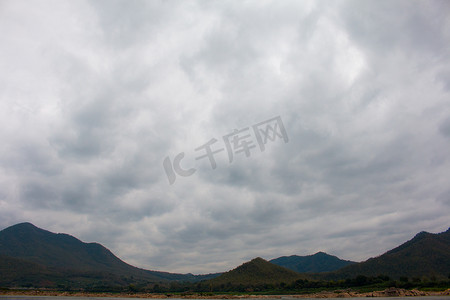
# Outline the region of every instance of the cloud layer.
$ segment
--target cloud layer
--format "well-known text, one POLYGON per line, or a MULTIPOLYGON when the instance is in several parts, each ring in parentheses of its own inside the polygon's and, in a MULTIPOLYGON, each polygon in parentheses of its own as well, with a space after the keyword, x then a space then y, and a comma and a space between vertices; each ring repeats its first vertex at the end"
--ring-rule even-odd
POLYGON ((450 211, 450 56, 450 7, 446 1, 300 1, 184 1, 18 1, 0 1, 0 139, 0 229, 25 220, 52 231, 71 233, 85 241, 99 241, 124 260, 139 267, 175 272, 203 273, 224 271, 258 255, 268 259, 284 255, 304 255, 325 251, 345 259, 364 260, 392 248, 422 230, 437 232, 447 230, 450 211), (251 126, 280 115, 290 141, 268 140, 264 152, 259 149, 251 126), (237 152, 230 163, 223 137, 246 127, 255 146, 248 156, 237 152), (189 177, 178 176, 171 186, 162 163, 167 156, 172 161, 181 152, 185 153, 180 168, 197 170, 189 177), (215 155, 216 169, 195 149, 217 138, 211 149, 225 149, 215 155))

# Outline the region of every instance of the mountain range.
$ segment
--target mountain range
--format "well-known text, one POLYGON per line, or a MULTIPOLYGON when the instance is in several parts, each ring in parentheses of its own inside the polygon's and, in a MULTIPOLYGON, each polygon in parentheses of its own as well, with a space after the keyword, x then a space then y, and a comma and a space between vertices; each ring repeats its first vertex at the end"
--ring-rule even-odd
POLYGON ((342 260, 337 257, 321 252, 306 256, 285 256, 267 261, 261 258, 256 258, 228 272, 203 275, 179 274, 141 269, 130 265, 121 260, 105 247, 97 243, 85 243, 68 234, 54 233, 39 228, 30 223, 20 223, 0 231, 0 287, 50 287, 57 288, 66 287, 91 289, 133 285, 152 286, 176 282, 190 284, 198 282, 206 286, 236 287, 251 284, 259 286, 266 285, 279 285, 300 280, 335 280, 353 278, 359 275, 370 276, 386 275, 395 278, 406 276, 446 278, 450 275, 450 229, 445 232, 437 234, 422 232, 409 241, 379 256, 360 263, 342 260))

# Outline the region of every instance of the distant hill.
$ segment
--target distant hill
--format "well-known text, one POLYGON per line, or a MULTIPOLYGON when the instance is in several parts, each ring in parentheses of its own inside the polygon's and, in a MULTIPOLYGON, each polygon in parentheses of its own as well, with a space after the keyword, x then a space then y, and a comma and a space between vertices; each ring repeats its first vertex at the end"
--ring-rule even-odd
POLYGON ((325 275, 324 278, 331 279, 345 278, 354 277, 358 275, 370 276, 387 275, 393 278, 407 277, 411 278, 416 277, 420 278, 423 276, 441 278, 448 278, 450 275, 450 227, 446 232, 435 234, 424 232, 419 233, 412 239, 378 257, 368 259, 367 261, 351 265, 334 272, 325 275))
POLYGON ((196 281, 210 278, 215 275, 196 276, 191 274, 175 274, 164 272, 150 271, 134 267, 122 261, 109 250, 98 243, 85 243, 67 234, 56 234, 39 228, 30 223, 20 223, 0 231, 0 285, 5 286, 14 284, 18 285, 49 286, 60 284, 67 285, 76 285, 81 282, 83 286, 92 283, 107 285, 119 285, 151 283, 174 281, 196 281))
POLYGON ((271 284, 290 283, 296 280, 304 278, 301 274, 285 268, 278 266, 258 257, 250 261, 243 264, 236 268, 206 282, 214 287, 215 286, 240 286, 238 285, 247 286, 252 285, 256 286, 260 285, 271 284))
POLYGON ((300 273, 311 273, 328 272, 337 270, 344 267, 356 263, 352 261, 342 260, 335 256, 330 255, 323 252, 319 252, 313 255, 303 256, 291 255, 293 256, 285 256, 270 260, 271 263, 281 266, 300 273))

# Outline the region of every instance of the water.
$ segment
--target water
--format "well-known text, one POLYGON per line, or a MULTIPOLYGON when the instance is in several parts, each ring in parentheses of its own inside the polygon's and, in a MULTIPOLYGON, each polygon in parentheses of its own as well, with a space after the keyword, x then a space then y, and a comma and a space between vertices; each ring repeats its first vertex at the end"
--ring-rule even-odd
MULTIPOLYGON (((146 298, 130 298, 108 297, 78 297, 56 296, 14 296, 0 295, 0 300, 6 299, 9 300, 61 300, 103 300, 108 299, 113 300, 129 300, 144 299, 146 298)), ((423 296, 421 297, 375 297, 371 299, 378 300, 450 300, 450 296, 423 296)), ((246 299, 253 300, 316 300, 320 298, 298 298, 286 296, 282 296, 281 298, 270 298, 266 297, 262 298, 248 298, 246 299)), ((321 298, 322 299, 336 299, 343 300, 341 299, 361 300, 363 299, 368 300, 368 297, 356 297, 352 298, 321 298)), ((187 299, 175 298, 160 298, 166 300, 185 300, 187 299)), ((158 298, 147 298, 147 299, 158 300, 158 298)), ((191 300, 207 300, 205 299, 188 299, 191 300)), ((242 298, 242 300, 245 300, 246 298, 242 298)))

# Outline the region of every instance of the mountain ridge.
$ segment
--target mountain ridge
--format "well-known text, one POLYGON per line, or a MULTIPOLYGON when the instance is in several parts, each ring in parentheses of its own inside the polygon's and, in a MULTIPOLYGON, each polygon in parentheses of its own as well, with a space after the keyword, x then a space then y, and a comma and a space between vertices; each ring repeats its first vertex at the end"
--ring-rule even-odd
POLYGON ((37 227, 30 223, 26 222, 14 225, 1 231, 0 238, 0 254, 15 258, 19 258, 50 267, 69 269, 76 269, 91 270, 108 269, 118 267, 124 272, 132 270, 136 268, 124 262, 117 257, 108 249, 98 243, 86 243, 68 234, 62 233, 54 233, 37 227))
POLYGON ((272 284, 289 283, 299 279, 305 278, 303 275, 289 269, 271 263, 259 257, 257 257, 217 277, 207 281, 207 284, 214 286, 230 286, 251 285, 263 285, 272 284))
POLYGON ((19 278, 24 277, 29 278, 29 284, 39 284, 39 280, 30 275, 30 269, 38 269, 52 282, 64 282, 66 277, 84 277, 89 283, 89 278, 104 278, 105 284, 127 284, 131 282, 142 283, 154 283, 176 281, 197 281, 216 276, 215 274, 199 275, 173 273, 147 270, 135 267, 126 263, 116 256, 107 248, 97 242, 86 243, 68 234, 62 233, 54 233, 38 227, 28 222, 24 222, 11 226, 0 231, 0 283, 5 281, 5 277, 14 282, 19 278), (13 272, 7 272, 8 265, 13 272), (29 272, 21 272, 22 268, 29 272))
POLYGON ((450 275, 450 227, 447 231, 435 234, 423 231, 417 234, 411 239, 379 256, 374 257, 362 262, 345 267, 336 271, 325 274, 321 278, 330 279, 342 279, 357 275, 371 276, 386 275, 394 278, 407 277, 418 277, 427 276, 431 278, 448 278, 450 275))
POLYGON ((39 228, 28 222, 11 226, 0 231, 0 286, 53 286, 60 285, 90 287, 100 284, 104 286, 138 284, 145 286, 151 284, 177 282, 198 282, 205 279, 212 285, 229 285, 239 287, 246 284, 255 285, 277 285, 297 280, 315 279, 322 280, 337 280, 353 278, 359 275, 370 276, 386 275, 393 278, 427 276, 431 278, 447 278, 450 274, 450 228, 444 232, 435 234, 421 231, 411 239, 381 255, 359 263, 341 260, 337 257, 321 252, 306 256, 286 256, 267 261, 258 257, 222 274, 218 273, 202 275, 181 274, 141 269, 128 264, 117 257, 108 249, 98 243, 86 243, 70 235, 63 233, 55 233, 39 228), (309 259, 310 263, 306 265, 308 271, 301 273, 291 270, 299 258, 309 259), (327 259, 334 262, 350 264, 334 271, 326 271, 330 268, 339 268, 335 265, 330 267, 331 263, 321 270, 327 259), (283 265, 287 260, 292 268, 287 268, 283 265), (319 259, 320 263, 311 263, 311 259, 319 259))
POLYGON ((302 256, 294 255, 288 256, 284 256, 270 260, 269 262, 273 263, 280 266, 290 269, 299 273, 313 273, 328 272, 337 270, 348 265, 356 263, 352 261, 343 260, 335 256, 326 253, 321 251, 311 255, 302 256))

